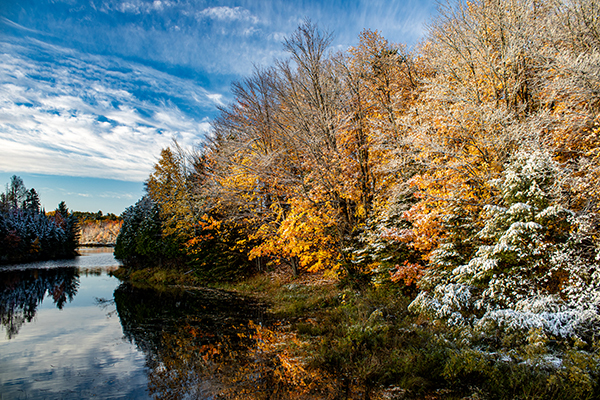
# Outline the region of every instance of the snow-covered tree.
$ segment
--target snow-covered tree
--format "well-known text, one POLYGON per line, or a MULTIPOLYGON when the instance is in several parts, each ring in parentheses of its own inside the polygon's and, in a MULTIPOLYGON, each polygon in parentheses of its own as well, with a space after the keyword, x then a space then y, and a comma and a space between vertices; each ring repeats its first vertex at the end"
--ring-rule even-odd
POLYGON ((547 151, 518 152, 500 178, 494 182, 499 194, 498 201, 486 206, 480 216, 481 228, 471 240, 478 243, 474 252, 464 264, 448 268, 447 259, 456 258, 457 251, 451 242, 443 244, 431 254, 431 269, 422 286, 428 289, 421 292, 411 305, 412 309, 457 324, 472 323, 482 328, 491 325, 509 329, 521 329, 542 328, 546 333, 559 337, 586 336, 592 326, 600 325, 600 274, 590 215, 574 212, 563 207, 561 200, 562 170, 547 151))
POLYGON ((45 211, 41 210, 39 196, 35 189, 27 190, 21 178, 17 176, 12 176, 5 193, 0 195, 0 262, 21 262, 60 258, 70 258, 76 255, 76 249, 79 244, 79 229, 76 217, 68 209, 64 201, 59 204, 57 210, 46 215, 45 211))
POLYGON ((142 265, 146 263, 151 264, 156 263, 161 264, 163 259, 175 258, 178 254, 178 250, 176 245, 171 238, 164 234, 163 227, 164 222, 161 218, 159 205, 153 202, 149 196, 144 196, 133 206, 127 208, 123 213, 123 225, 116 240, 115 257, 130 263, 142 265))

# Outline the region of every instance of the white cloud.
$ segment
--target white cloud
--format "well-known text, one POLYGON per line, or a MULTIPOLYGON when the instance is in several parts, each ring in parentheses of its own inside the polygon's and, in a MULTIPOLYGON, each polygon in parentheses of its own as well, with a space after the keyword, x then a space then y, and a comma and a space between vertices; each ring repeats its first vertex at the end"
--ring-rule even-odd
POLYGON ((283 32, 273 32, 267 36, 268 39, 275 42, 282 43, 287 36, 287 34, 283 32))
POLYGON ((222 94, 218 94, 214 93, 216 94, 209 94, 206 96, 216 104, 220 106, 224 106, 225 105, 223 101, 223 96, 222 94))
POLYGON ((161 149, 170 146, 175 138, 183 147, 190 147, 199 142, 209 129, 204 118, 207 113, 213 113, 222 95, 208 92, 192 81, 176 77, 145 67, 110 59, 79 54, 74 57, 56 57, 55 49, 37 42, 38 50, 51 53, 56 63, 41 61, 18 46, 0 43, 0 171, 19 171, 33 173, 79 176, 137 181, 146 179, 161 149), (179 106, 183 106, 189 111, 185 112, 179 106))
POLYGON ((9 26, 28 32, 36 34, 45 34, 45 33, 38 30, 28 28, 14 22, 4 17, 0 17, 0 21, 9 26))
POLYGON ((238 7, 233 8, 225 6, 220 6, 218 7, 213 7, 207 8, 197 13, 197 15, 200 19, 204 17, 224 21, 248 21, 256 25, 260 19, 253 15, 249 10, 238 7))
MULTIPOLYGON (((113 11, 129 14, 148 14, 154 12, 161 12, 168 8, 176 6, 175 2, 165 0, 145 1, 135 0, 133 1, 127 1, 123 2, 119 1, 107 1, 102 4, 100 10, 105 13, 109 13, 113 11)), ((94 4, 90 2, 91 8, 96 9, 94 4)))
POLYGON ((125 199, 134 200, 137 198, 132 193, 114 192, 102 192, 102 193, 98 195, 98 197, 103 198, 110 198, 125 199))

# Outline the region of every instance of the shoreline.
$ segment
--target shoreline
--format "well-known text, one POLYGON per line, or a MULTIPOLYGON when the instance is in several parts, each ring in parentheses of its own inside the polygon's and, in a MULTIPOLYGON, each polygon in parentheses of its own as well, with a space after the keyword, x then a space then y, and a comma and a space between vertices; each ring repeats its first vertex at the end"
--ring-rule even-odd
POLYGON ((475 331, 468 334, 416 315, 407 308, 413 298, 403 292, 400 285, 391 282, 352 289, 337 281, 324 279, 320 274, 305 274, 295 278, 283 269, 259 274, 232 282, 208 282, 197 277, 186 268, 175 270, 152 268, 133 270, 122 267, 112 273, 120 279, 139 284, 177 286, 192 290, 222 290, 253 298, 264 304, 275 322, 272 326, 257 326, 253 337, 262 340, 269 337, 273 343, 262 350, 268 360, 285 360, 291 364, 284 368, 275 363, 262 366, 272 373, 278 373, 287 393, 301 393, 309 399, 321 399, 325 392, 334 397, 346 392, 346 399, 426 399, 455 400, 469 398, 490 398, 508 400, 524 394, 540 393, 530 399, 582 399, 597 391, 590 384, 597 382, 599 378, 595 371, 600 371, 600 355, 595 347, 566 341, 531 342, 531 333, 525 332, 523 337, 514 334, 497 341, 475 331), (296 387, 294 382, 304 382, 296 387), (561 359, 560 365, 553 362, 561 359))
POLYGON ((83 243, 79 244, 78 248, 89 247, 108 247, 113 248, 117 245, 114 243, 83 243))

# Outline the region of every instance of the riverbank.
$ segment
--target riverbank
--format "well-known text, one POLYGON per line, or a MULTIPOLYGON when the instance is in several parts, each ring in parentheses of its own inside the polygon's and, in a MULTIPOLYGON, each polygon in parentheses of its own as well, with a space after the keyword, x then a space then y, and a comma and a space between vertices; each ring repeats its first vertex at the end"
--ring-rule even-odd
MULTIPOLYGON (((258 275, 235 283, 210 284, 211 287, 232 291, 266 302, 275 322, 270 326, 256 326, 255 338, 261 351, 261 371, 269 376, 269 386, 278 388, 279 398, 325 399, 330 398, 357 399, 578 399, 597 398, 600 373, 600 359, 596 344, 572 343, 550 340, 534 330, 523 337, 516 334, 492 337, 468 327, 450 327, 411 313, 407 308, 412 299, 406 296, 399 285, 391 283, 364 286, 361 290, 345 287, 338 282, 316 274, 295 278, 282 272, 258 275)), ((192 272, 155 269, 128 272, 122 268, 114 274, 124 279, 160 284, 205 287, 206 283, 196 278, 192 272)), ((256 394, 246 394, 247 398, 263 398, 256 394)))

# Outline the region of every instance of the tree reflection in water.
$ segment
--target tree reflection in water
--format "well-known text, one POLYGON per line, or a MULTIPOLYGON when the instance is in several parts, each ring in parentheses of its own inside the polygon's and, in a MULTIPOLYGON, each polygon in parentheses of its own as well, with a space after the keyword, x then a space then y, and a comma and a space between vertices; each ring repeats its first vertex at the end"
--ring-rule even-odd
POLYGON ((114 297, 125 336, 145 352, 149 374, 149 392, 158 399, 205 398, 240 399, 286 398, 326 398, 327 389, 321 383, 319 396, 315 391, 317 382, 323 382, 323 376, 318 377, 306 369, 302 358, 296 356, 291 349, 301 349, 303 345, 295 336, 273 327, 269 328, 263 326, 268 320, 263 306, 252 300, 224 291, 206 289, 202 290, 160 290, 136 287, 124 282, 116 289, 114 297))
POLYGON ((79 287, 79 275, 77 267, 65 267, 65 268, 0 271, 0 313, 1 323, 6 331, 7 338, 11 339, 15 337, 25 322, 31 322, 36 315, 37 309, 44 299, 48 292, 57 308, 62 309, 67 301, 71 302, 76 294, 79 287))

